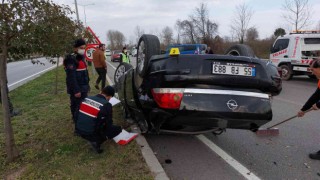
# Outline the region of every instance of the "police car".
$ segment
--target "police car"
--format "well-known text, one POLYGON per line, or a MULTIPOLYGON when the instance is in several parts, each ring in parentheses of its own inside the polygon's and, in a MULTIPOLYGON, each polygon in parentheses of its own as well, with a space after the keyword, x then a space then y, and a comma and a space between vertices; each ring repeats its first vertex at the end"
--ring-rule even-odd
POLYGON ((315 58, 319 58, 320 54, 320 31, 296 31, 288 35, 279 36, 274 43, 271 49, 270 59, 274 64, 282 69, 282 80, 289 80, 295 75, 307 75, 311 78, 316 78, 312 74, 309 67, 310 62, 315 58))

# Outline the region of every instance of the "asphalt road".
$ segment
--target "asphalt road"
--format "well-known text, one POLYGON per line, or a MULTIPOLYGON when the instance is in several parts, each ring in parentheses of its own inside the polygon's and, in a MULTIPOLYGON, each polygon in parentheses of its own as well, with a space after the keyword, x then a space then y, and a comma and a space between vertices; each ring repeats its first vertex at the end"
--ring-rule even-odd
MULTIPOLYGON (((210 133, 198 136, 184 135, 146 135, 146 139, 169 177, 173 179, 270 179, 320 179, 320 161, 312 160, 308 158, 308 153, 320 150, 319 129, 320 129, 319 112, 310 112, 302 118, 297 118, 279 126, 280 134, 277 136, 258 136, 253 132, 245 130, 237 130, 229 129, 221 135, 215 136, 210 133)), ((317 84, 316 80, 312 80, 305 76, 295 77, 290 81, 283 81, 283 90, 280 95, 274 97, 272 101, 273 107, 273 120, 263 127, 272 125, 296 114, 303 104, 315 90, 317 84)), ((114 71, 118 64, 108 60, 108 76, 113 80, 114 71)), ((135 65, 135 59, 131 58, 131 64, 135 65)))
POLYGON ((34 60, 38 61, 37 60, 40 62, 38 64, 34 64, 29 60, 20 61, 9 63, 7 65, 7 71, 8 83, 9 91, 14 89, 27 82, 38 77, 42 74, 56 67, 57 66, 52 64, 45 58, 39 58, 34 60))
MULTIPOLYGON (((320 129, 319 112, 314 111, 307 114, 302 118, 297 118, 279 126, 280 132, 279 136, 258 136, 252 132, 244 130, 235 130, 229 129, 221 135, 215 136, 210 133, 198 136, 184 135, 146 135, 146 139, 169 177, 173 179, 195 179, 199 180, 206 179, 320 179, 320 161, 312 160, 308 158, 308 153, 320 150, 319 129, 320 129)), ((280 95, 273 98, 273 120, 265 126, 274 124, 291 116, 295 115, 307 99, 316 90, 316 81, 308 79, 307 77, 295 77, 290 81, 283 82, 283 90, 280 95)), ((22 83, 38 76, 53 66, 45 59, 40 58, 41 62, 45 63, 45 66, 41 65, 34 65, 29 61, 16 62, 8 64, 8 84, 10 89, 13 89, 22 83)), ((108 76, 113 80, 114 71, 118 64, 117 62, 111 62, 108 57, 108 76)), ((131 58, 133 66, 135 63, 135 59, 131 58)))

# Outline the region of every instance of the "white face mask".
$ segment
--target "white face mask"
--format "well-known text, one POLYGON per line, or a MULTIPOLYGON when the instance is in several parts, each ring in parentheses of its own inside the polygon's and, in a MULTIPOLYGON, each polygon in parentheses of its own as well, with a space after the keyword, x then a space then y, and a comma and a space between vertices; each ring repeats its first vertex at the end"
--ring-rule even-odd
POLYGON ((78 49, 77 53, 78 51, 78 54, 83 55, 84 55, 85 51, 84 49, 78 49))

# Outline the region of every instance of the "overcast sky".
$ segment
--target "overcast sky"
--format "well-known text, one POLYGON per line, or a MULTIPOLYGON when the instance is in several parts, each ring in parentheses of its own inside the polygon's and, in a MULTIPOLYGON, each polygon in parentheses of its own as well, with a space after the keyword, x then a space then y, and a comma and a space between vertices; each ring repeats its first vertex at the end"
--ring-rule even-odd
MULTIPOLYGON (((285 0, 89 0, 77 0, 78 5, 79 17, 82 22, 85 22, 84 7, 85 7, 87 25, 90 26, 102 42, 106 43, 106 32, 109 30, 118 30, 124 34, 128 42, 135 39, 134 32, 135 27, 138 25, 147 33, 155 34, 160 32, 166 25, 174 29, 175 25, 177 19, 183 20, 187 19, 202 2, 206 4, 209 11, 210 19, 217 23, 219 27, 218 31, 220 36, 230 36, 230 26, 233 18, 236 5, 240 4, 245 1, 248 6, 251 7, 254 12, 250 22, 250 27, 254 26, 258 29, 260 39, 270 37, 276 28, 281 27, 287 30, 291 28, 281 16, 284 11, 282 7, 285 0)), ((320 0, 309 0, 313 13, 311 21, 312 23, 308 29, 314 29, 320 21, 320 0)), ((75 12, 75 0, 53 0, 55 3, 69 5, 75 12)), ((76 20, 76 14, 72 17, 76 20)))

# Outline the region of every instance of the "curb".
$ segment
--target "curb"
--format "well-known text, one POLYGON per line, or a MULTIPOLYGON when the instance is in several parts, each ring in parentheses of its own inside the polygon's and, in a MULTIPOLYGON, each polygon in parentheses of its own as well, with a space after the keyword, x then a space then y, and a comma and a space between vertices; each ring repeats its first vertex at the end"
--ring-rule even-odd
MULTIPOLYGON (((139 146, 143 157, 149 168, 155 180, 169 180, 169 179, 166 173, 158 160, 154 154, 148 143, 143 135, 141 135, 141 131, 139 127, 135 124, 130 126, 134 133, 139 133, 139 134, 135 140, 139 146)), ((107 75, 106 77, 109 84, 109 85, 113 85, 112 81, 111 80, 107 75)))

